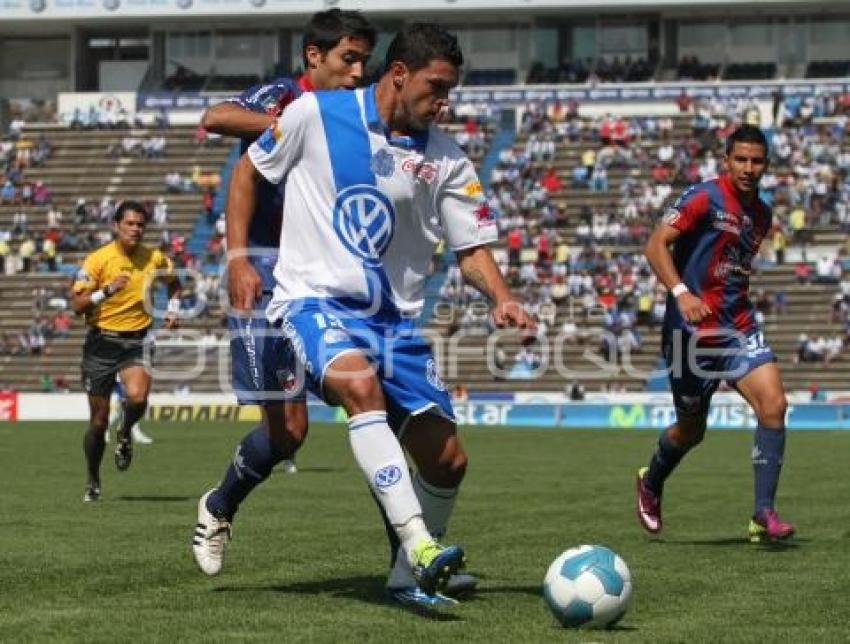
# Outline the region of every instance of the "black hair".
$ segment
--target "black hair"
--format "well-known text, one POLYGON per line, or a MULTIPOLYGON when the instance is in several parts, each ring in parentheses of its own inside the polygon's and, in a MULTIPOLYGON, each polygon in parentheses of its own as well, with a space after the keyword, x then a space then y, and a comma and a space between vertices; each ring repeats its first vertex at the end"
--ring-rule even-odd
POLYGON ((431 23, 413 23, 404 27, 395 37, 389 46, 385 58, 385 70, 394 62, 403 62, 411 72, 428 66, 431 61, 438 59, 446 60, 459 69, 463 64, 463 55, 456 37, 437 24, 431 23))
POLYGON ((766 157, 768 153, 768 143, 766 138, 762 131, 758 127, 748 124, 744 124, 737 128, 726 140, 725 150, 728 157, 732 151, 736 142, 757 144, 763 146, 766 157))
POLYGON ((129 212, 136 212, 142 214, 146 223, 149 221, 149 213, 143 204, 139 202, 131 200, 125 200, 120 203, 113 217, 113 222, 117 223, 121 222, 125 214, 129 212))
POLYGON ((336 47, 344 37, 354 37, 364 40, 369 44, 370 48, 374 47, 377 37, 375 29, 359 11, 349 10, 343 11, 336 7, 329 10, 315 13, 306 26, 302 42, 302 56, 305 69, 308 65, 306 53, 307 46, 315 46, 324 54, 336 47))

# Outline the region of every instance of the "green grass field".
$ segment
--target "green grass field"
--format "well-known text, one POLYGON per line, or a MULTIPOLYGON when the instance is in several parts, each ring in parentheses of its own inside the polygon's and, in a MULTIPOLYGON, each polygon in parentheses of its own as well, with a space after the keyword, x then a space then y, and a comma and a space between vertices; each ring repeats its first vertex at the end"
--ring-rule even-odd
POLYGON ((847 476, 850 433, 794 433, 789 437, 785 471, 780 491, 781 511, 798 525, 799 539, 785 548, 754 547, 744 539, 751 498, 750 435, 744 432, 716 432, 687 460, 667 486, 663 539, 645 538, 633 517, 633 475, 655 445, 653 432, 586 432, 490 429, 463 429, 471 464, 449 536, 468 550, 471 571, 482 577, 478 594, 448 614, 422 615, 387 604, 382 593, 386 561, 383 529, 351 456, 342 426, 315 426, 299 459, 299 475, 276 474, 242 506, 222 575, 207 579, 196 568, 189 550, 198 496, 218 479, 247 425, 144 425, 157 443, 138 447, 131 471, 117 474, 108 451, 104 463, 104 498, 99 504, 83 504, 82 424, 0 424, 0 642, 232 641, 463 641, 522 642, 849 641, 850 628, 850 480, 847 476), (618 551, 631 567, 635 589, 631 610, 616 631, 572 632, 557 627, 544 608, 539 586, 548 564, 563 549, 584 543, 602 543, 618 551))

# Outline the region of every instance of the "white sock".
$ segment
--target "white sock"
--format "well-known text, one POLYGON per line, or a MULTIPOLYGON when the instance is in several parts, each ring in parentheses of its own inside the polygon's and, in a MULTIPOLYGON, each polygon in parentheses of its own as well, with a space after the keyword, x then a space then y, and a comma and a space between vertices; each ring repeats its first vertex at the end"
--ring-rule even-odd
MULTIPOLYGON (((413 477, 413 487, 422 509, 424 522, 431 535, 436 539, 441 539, 445 534, 449 518, 454 507, 458 492, 458 488, 441 488, 430 484, 423 480, 418 471, 413 477)), ((387 579, 387 586, 391 588, 406 588, 416 584, 407 557, 399 555, 396 559, 387 579)))
POLYGON ((423 517, 428 530, 435 539, 439 540, 445 535, 449 519, 454 508, 458 492, 458 488, 442 488, 430 484, 417 472, 413 479, 413 487, 422 509, 423 517))
POLYGON ((390 522, 395 528, 405 552, 409 553, 420 541, 431 539, 422 517, 422 510, 413 487, 405 458, 400 444, 388 425, 385 411, 369 411, 349 417, 349 438, 352 451, 357 462, 382 506, 390 522))

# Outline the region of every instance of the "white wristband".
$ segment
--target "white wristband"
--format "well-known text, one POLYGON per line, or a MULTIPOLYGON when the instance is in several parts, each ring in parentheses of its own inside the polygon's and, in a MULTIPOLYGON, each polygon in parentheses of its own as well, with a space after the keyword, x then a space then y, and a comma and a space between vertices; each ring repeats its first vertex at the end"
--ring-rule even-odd
POLYGON ((176 298, 171 298, 168 302, 166 310, 168 314, 180 315, 179 314, 181 307, 181 303, 180 299, 176 298))
POLYGON ((105 300, 107 296, 102 289, 91 293, 90 300, 91 304, 96 306, 105 300))
POLYGON ((689 292, 688 288, 685 284, 680 282, 672 287, 671 292, 676 299, 685 293, 689 292))

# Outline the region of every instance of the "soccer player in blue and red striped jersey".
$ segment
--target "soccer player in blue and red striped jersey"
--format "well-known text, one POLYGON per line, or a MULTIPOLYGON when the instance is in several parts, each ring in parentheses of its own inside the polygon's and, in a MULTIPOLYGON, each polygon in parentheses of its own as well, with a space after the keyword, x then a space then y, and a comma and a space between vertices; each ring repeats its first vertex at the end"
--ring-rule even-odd
POLYGON ((655 534, 662 528, 661 503, 664 482, 687 452, 703 440, 711 397, 723 379, 733 386, 751 406, 758 420, 752 454, 755 482, 755 504, 748 531, 752 541, 784 539, 794 534, 794 526, 777 518, 774 502, 784 453, 786 398, 776 359, 755 321, 755 308, 749 297, 749 279, 752 261, 771 226, 771 211, 758 197, 758 182, 768 166, 766 140, 760 129, 745 124, 733 132, 726 141, 725 173, 719 178, 690 187, 666 214, 648 241, 644 253, 658 278, 669 290, 661 344, 667 364, 678 421, 663 432, 648 467, 641 468, 637 480, 638 517, 643 528, 655 534))

